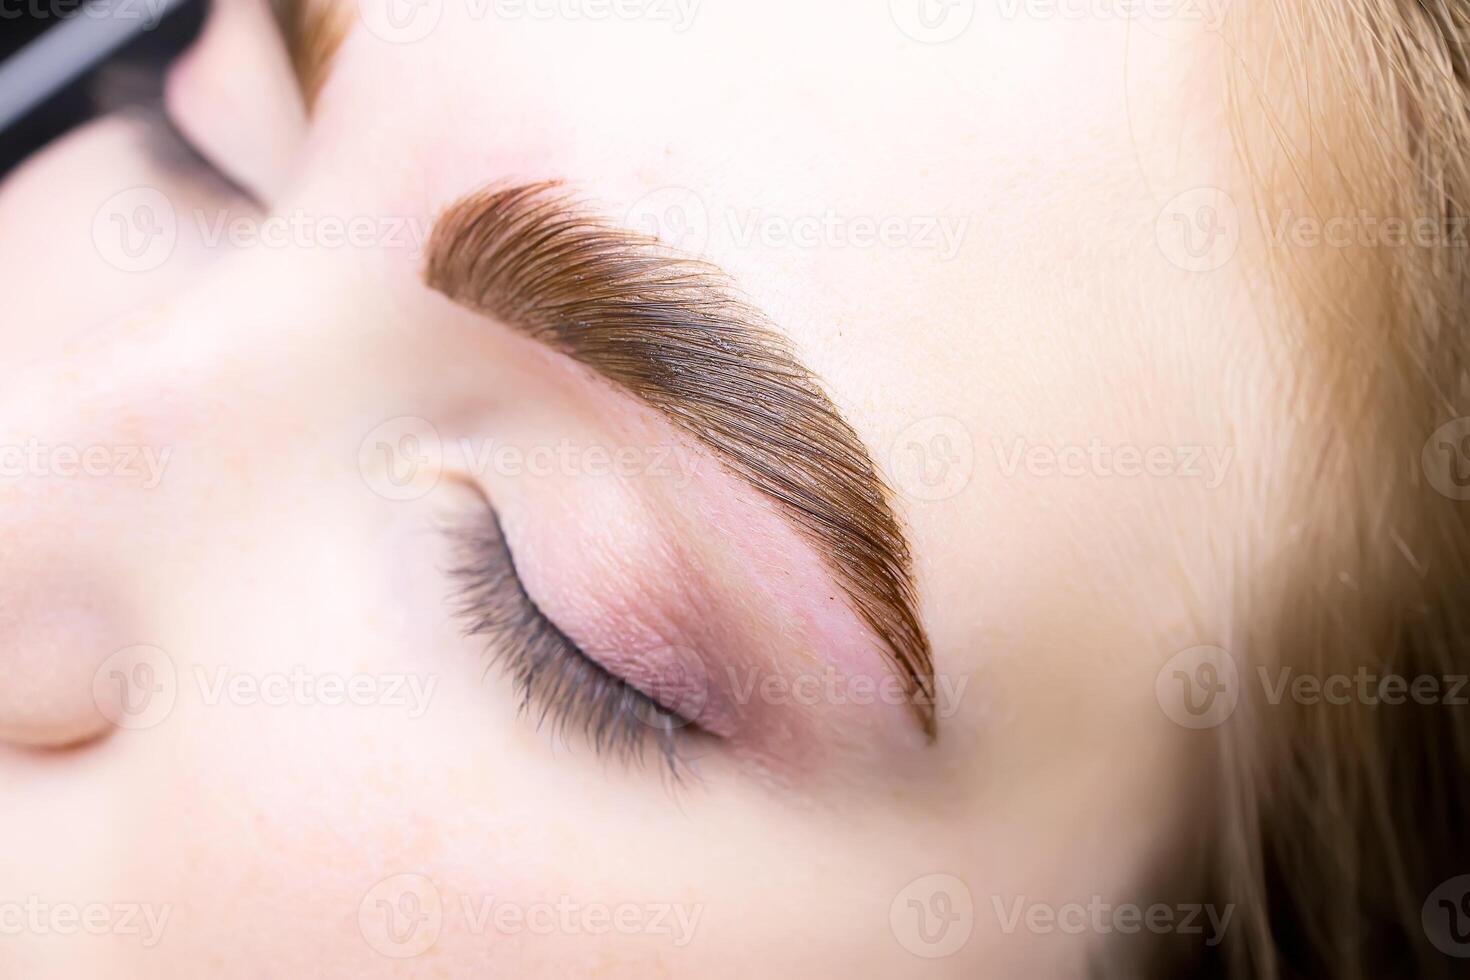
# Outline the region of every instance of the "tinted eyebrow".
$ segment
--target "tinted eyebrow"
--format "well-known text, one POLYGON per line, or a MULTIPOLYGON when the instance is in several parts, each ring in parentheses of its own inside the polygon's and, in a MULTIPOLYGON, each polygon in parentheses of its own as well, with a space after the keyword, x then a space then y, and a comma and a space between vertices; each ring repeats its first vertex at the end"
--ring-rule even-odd
POLYGON ((654 239, 610 224, 553 182, 481 189, 453 203, 435 222, 426 249, 425 283, 465 308, 489 315, 582 364, 656 410, 713 452, 733 474, 773 501, 816 551, 907 686, 924 731, 934 737, 932 653, 918 615, 910 550, 888 501, 887 490, 861 440, 796 356, 790 342, 757 310, 740 298, 730 278, 710 263, 674 254, 654 239))
POLYGON ((313 109, 318 96, 330 73, 337 52, 351 29, 353 21, 349 5, 331 0, 271 0, 272 11, 280 28, 302 98, 309 113, 313 109))

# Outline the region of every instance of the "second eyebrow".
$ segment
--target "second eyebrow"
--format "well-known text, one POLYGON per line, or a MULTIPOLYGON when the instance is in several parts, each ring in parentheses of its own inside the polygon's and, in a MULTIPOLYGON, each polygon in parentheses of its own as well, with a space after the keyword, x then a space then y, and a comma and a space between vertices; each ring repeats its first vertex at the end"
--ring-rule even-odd
POLYGON ((466 308, 495 317, 592 369, 658 411, 714 452, 733 473, 772 500, 814 546, 857 613, 879 639, 887 658, 904 677, 925 732, 934 737, 932 653, 918 617, 910 551, 887 500, 885 488, 866 449, 780 333, 757 311, 739 299, 727 277, 709 263, 670 255, 656 240, 606 224, 551 182, 482 189, 455 202, 436 222, 427 246, 426 284, 466 308))

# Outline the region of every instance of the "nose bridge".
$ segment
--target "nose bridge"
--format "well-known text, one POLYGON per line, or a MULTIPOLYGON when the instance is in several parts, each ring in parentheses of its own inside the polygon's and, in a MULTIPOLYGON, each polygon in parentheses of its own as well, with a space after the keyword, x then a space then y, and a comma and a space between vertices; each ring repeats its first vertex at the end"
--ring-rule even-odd
POLYGON ((18 455, 24 455, 22 466, 27 476, 66 479, 68 472, 104 477, 97 485, 116 490, 145 483, 148 490, 161 489, 163 474, 146 468, 170 448, 195 438, 209 420, 210 389, 222 364, 241 352, 227 350, 229 338, 244 331, 228 323, 185 312, 183 303, 151 307, 97 327, 73 340, 56 356, 29 364, 0 384, 0 445, 7 446, 13 469, 18 455), (115 449, 115 459, 104 459, 104 452, 115 449))
MULTIPOLYGON (((105 550, 112 537, 103 531, 127 531, 127 516, 157 506, 157 498, 169 494, 168 477, 182 441, 191 437, 183 422, 191 416, 183 407, 192 399, 176 365, 168 364, 170 342, 176 328, 158 317, 140 317, 95 331, 58 357, 30 365, 20 376, 11 378, 0 392, 0 542, 0 559, 9 564, 21 558, 20 546, 43 529, 51 541, 63 541, 78 554, 105 550)), ((0 584, 22 569, 4 568, 0 584)))
POLYGON ((94 692, 94 675, 110 655, 139 642, 147 624, 139 593, 140 572, 160 531, 178 519, 179 490, 170 484, 170 472, 186 442, 198 435, 189 431, 190 382, 170 360, 179 326, 152 314, 97 329, 62 356, 30 366, 0 391, 0 677, 0 740, 32 746, 56 746, 84 741, 108 730, 107 710, 94 692))

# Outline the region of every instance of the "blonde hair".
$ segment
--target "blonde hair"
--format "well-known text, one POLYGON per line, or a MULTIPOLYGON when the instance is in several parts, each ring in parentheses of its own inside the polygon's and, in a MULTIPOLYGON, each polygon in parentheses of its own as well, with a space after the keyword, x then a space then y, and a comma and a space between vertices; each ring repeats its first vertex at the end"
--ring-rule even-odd
MULTIPOLYGON (((1251 584, 1238 599, 1236 640, 1251 664, 1319 678, 1365 671, 1375 677, 1439 677, 1441 695, 1470 667, 1470 503, 1445 490, 1436 465, 1459 465, 1460 444, 1436 445, 1430 436, 1470 411, 1466 374, 1470 280, 1470 47, 1470 5, 1463 0, 1265 0, 1233 11, 1228 34, 1237 143, 1264 222, 1295 214, 1324 227, 1335 218, 1353 231, 1337 241, 1272 242, 1264 249, 1278 297, 1289 297, 1277 349, 1288 379, 1287 472, 1261 492, 1262 526, 1280 529, 1249 555, 1251 584)), ((1464 834, 1470 817, 1470 710, 1445 703, 1298 703, 1289 697, 1270 703, 1259 685, 1244 685, 1250 695, 1219 733, 1220 793, 1208 877, 1221 901, 1235 905, 1237 923, 1209 971, 1234 977, 1446 977, 1467 967, 1435 946, 1422 913, 1437 885, 1470 870, 1464 834)))

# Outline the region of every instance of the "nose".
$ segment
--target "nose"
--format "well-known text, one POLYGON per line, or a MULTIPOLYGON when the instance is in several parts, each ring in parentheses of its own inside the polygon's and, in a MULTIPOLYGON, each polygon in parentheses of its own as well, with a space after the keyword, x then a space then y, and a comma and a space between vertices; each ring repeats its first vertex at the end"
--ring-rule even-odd
MULTIPOLYGON (((91 741, 111 729, 109 715, 93 691, 98 688, 96 674, 125 631, 126 615, 95 582, 88 582, 78 569, 67 569, 68 560, 59 554, 46 563, 50 568, 38 568, 32 559, 32 571, 20 579, 6 575, 11 585, 0 607, 0 657, 5 663, 6 682, 0 686, 0 740, 27 747, 62 747, 91 741)), ((30 550, 23 548, 7 554, 7 565, 30 550)))
POLYGON ((156 550, 168 501, 167 472, 176 436, 159 402, 170 395, 166 368, 153 353, 169 347, 159 335, 171 329, 159 319, 137 318, 90 335, 83 350, 29 367, 21 378, 11 378, 0 398, 0 741, 27 747, 63 747, 93 740, 111 731, 118 717, 117 690, 103 682, 103 668, 119 664, 118 654, 147 640, 146 563, 150 548, 156 550))

